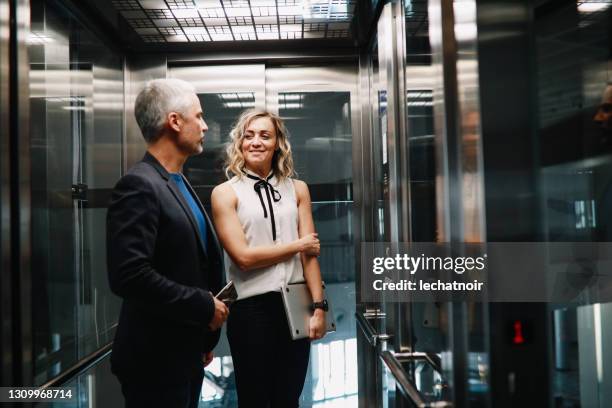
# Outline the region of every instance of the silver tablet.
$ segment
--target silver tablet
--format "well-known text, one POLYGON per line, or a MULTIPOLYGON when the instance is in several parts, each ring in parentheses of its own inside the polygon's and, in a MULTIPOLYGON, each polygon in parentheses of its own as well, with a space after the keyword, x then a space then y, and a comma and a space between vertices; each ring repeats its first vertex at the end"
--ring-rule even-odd
MULTIPOLYGON (((294 340, 309 337, 309 322, 313 313, 310 307, 312 303, 312 298, 306 283, 293 283, 281 288, 282 295, 291 335, 294 340)), ((336 323, 331 304, 328 298, 328 310, 326 313, 326 318, 327 332, 331 332, 336 331, 336 323)))

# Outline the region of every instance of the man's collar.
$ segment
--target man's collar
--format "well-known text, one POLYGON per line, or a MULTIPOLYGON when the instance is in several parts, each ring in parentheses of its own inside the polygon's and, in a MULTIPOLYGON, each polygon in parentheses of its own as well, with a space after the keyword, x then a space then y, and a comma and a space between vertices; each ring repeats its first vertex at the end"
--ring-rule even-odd
POLYGON ((169 174, 168 172, 155 157, 151 153, 147 151, 144 156, 142 160, 142 161, 147 163, 153 166, 167 182, 168 178, 169 180, 169 174))

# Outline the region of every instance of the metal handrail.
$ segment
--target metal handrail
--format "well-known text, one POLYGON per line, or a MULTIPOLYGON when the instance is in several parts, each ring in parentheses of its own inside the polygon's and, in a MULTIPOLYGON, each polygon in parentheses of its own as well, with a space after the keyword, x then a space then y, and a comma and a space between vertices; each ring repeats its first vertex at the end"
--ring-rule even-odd
POLYGON ((424 360, 430 364, 434 370, 440 374, 442 374, 442 370, 441 365, 440 358, 435 354, 424 352, 399 352, 397 353, 393 353, 395 357, 399 359, 414 360, 424 360))
POLYGON ((377 318, 384 318, 386 315, 379 313, 370 313, 368 312, 364 313, 356 312, 355 315, 358 324, 370 345, 374 347, 378 345, 380 341, 385 341, 389 340, 391 336, 386 334, 381 334, 377 333, 375 329, 368 320, 368 318, 376 317, 377 318), (365 316, 368 313, 368 317, 365 316))
POLYGON ((111 353, 113 343, 111 342, 98 350, 88 355, 66 370, 46 383, 40 386, 41 390, 51 387, 58 387, 63 385, 78 375, 86 371, 97 364, 111 353))
POLYGON ((423 360, 431 364, 434 369, 438 370, 435 365, 433 359, 426 353, 394 353, 387 350, 380 353, 380 357, 393 376, 400 390, 405 397, 410 399, 418 408, 445 408, 452 407, 451 403, 447 401, 441 401, 427 402, 420 392, 409 378, 397 357, 418 360, 423 360))

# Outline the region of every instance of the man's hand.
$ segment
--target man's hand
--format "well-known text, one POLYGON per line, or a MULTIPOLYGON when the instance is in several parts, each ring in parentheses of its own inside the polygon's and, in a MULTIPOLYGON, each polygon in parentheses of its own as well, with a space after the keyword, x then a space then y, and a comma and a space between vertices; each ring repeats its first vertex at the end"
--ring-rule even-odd
POLYGON ((322 309, 316 308, 313 315, 310 319, 309 332, 309 338, 312 340, 316 340, 322 338, 326 333, 326 324, 325 313, 322 309))
POLYGON ((209 327, 213 332, 219 329, 227 319, 229 314, 229 310, 226 305, 222 302, 215 298, 214 297, 215 307, 215 311, 213 317, 209 323, 209 327))
POLYGON ((204 355, 203 360, 204 367, 207 367, 212 361, 214 357, 213 351, 210 351, 204 355))

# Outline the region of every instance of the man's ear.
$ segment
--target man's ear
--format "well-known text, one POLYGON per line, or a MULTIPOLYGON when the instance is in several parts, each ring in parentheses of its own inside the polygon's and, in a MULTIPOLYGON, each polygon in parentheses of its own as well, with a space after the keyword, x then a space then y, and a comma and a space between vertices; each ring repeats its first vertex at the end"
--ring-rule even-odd
POLYGON ((170 112, 167 117, 168 124, 170 128, 179 133, 181 129, 182 119, 179 113, 175 112, 170 112))

